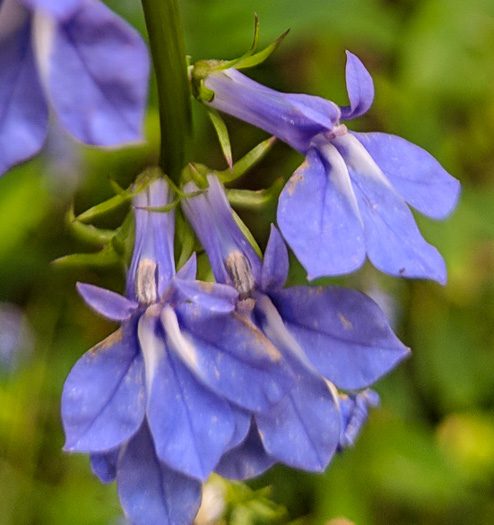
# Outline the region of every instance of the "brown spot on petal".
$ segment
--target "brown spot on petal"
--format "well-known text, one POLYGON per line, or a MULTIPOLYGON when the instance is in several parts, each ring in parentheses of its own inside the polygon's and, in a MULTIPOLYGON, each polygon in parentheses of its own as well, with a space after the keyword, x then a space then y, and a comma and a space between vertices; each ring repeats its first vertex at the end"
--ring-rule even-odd
POLYGON ((199 288, 203 291, 208 293, 212 292, 214 287, 214 283, 210 282, 200 281, 195 281, 199 284, 199 288))
POLYGON ((352 323, 345 318, 341 313, 338 313, 338 317, 342 324, 344 328, 345 329, 347 330, 353 328, 353 327, 352 323))
MULTIPOLYGON (((292 196, 297 184, 298 183, 304 179, 304 177, 302 173, 295 173, 289 180, 288 182, 287 191, 290 196, 292 196)), ((301 167, 301 169, 306 169, 304 168, 308 167, 308 163, 304 162, 301 167)))
POLYGON ((122 329, 118 329, 118 330, 114 332, 109 336, 102 341, 91 348, 88 352, 90 355, 95 356, 118 343, 122 340, 122 329))
POLYGON ((280 361, 282 357, 280 352, 252 322, 246 317, 238 313, 234 312, 234 317, 250 330, 251 333, 258 342, 262 344, 272 362, 276 362, 280 361))

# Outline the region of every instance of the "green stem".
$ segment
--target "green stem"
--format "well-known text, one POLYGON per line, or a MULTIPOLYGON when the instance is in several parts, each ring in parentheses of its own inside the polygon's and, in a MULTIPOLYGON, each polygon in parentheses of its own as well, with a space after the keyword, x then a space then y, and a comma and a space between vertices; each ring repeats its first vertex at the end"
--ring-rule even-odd
POLYGON ((178 184, 181 170, 189 159, 186 159, 187 143, 190 135, 191 125, 190 92, 187 71, 183 33, 177 0, 142 0, 142 4, 148 33, 153 63, 157 81, 159 107, 161 139, 159 164, 163 171, 167 175, 178 184))

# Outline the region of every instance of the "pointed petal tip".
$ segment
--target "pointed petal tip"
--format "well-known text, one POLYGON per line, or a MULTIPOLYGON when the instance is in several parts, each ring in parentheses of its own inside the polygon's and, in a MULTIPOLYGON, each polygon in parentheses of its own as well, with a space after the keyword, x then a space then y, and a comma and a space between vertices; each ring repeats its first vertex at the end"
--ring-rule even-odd
POLYGON ((360 59, 354 54, 346 50, 347 59, 346 66, 346 81, 347 91, 350 102, 350 106, 340 107, 341 113, 342 120, 349 120, 360 116, 366 113, 371 106, 374 98, 374 85, 372 77, 360 59))

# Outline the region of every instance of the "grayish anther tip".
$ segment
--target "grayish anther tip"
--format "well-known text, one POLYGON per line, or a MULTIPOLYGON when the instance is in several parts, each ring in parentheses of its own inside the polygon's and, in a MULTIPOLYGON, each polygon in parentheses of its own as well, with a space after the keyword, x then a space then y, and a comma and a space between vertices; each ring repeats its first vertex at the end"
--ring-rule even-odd
POLYGON ((157 302, 156 270, 157 266, 155 262, 150 259, 144 259, 139 262, 137 270, 136 282, 135 286, 136 290, 136 296, 139 303, 147 305, 157 302))
POLYGON ((241 300, 247 299, 250 295, 255 286, 255 282, 251 266, 247 258, 240 251, 235 251, 229 255, 225 262, 226 269, 233 283, 233 285, 238 292, 241 300))

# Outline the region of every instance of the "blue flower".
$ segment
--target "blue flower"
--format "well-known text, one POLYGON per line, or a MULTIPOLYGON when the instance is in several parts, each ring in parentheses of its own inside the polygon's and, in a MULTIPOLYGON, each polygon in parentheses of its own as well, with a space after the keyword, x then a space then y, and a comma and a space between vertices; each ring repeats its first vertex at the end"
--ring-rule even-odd
POLYGON ((156 180, 134 198, 136 237, 125 297, 89 284, 78 284, 78 290, 88 304, 106 318, 121 322, 119 329, 84 355, 75 365, 65 383, 62 399, 62 415, 66 438, 66 451, 91 453, 93 469, 103 481, 111 481, 116 477, 121 501, 125 511, 137 523, 188 523, 195 513, 200 498, 197 480, 205 480, 226 450, 237 445, 247 434, 249 422, 248 412, 264 410, 281 399, 293 379, 279 352, 256 327, 234 311, 238 296, 236 290, 226 285, 195 281, 195 257, 190 260, 176 275, 173 254, 174 214, 148 210, 169 204, 169 191, 165 180, 156 180), (177 520, 186 505, 188 511, 177 520), (144 518, 139 514, 146 507, 144 518))
POLYGON ((0 7, 0 128, 0 174, 39 152, 45 139, 49 115, 48 104, 64 128, 87 145, 111 146, 140 139, 146 99, 149 62, 146 46, 136 31, 98 0, 4 0, 0 7))
POLYGON ((373 103, 374 91, 372 79, 360 60, 353 54, 347 53, 346 79, 350 106, 342 107, 316 96, 280 93, 256 83, 234 69, 213 71, 204 80, 204 86, 215 94, 208 105, 259 127, 276 136, 307 157, 305 161, 289 180, 281 194, 278 206, 277 219, 281 232, 312 279, 320 276, 345 274, 357 269, 365 262, 366 254, 377 268, 392 275, 416 278, 430 278, 444 284, 446 280, 445 263, 438 251, 422 238, 407 203, 422 213, 436 219, 444 218, 455 207, 460 189, 458 181, 449 175, 432 156, 422 149, 396 136, 380 133, 351 133, 342 122, 363 115, 373 103))
MULTIPOLYGON (((217 468, 218 472, 227 477, 241 479, 257 475, 276 461, 305 470, 321 471, 326 468, 346 432, 347 418, 340 413, 338 388, 353 391, 368 387, 408 355, 408 350, 395 336, 377 305, 362 293, 334 286, 316 288, 304 286, 283 288, 288 272, 288 253, 279 232, 273 227, 262 262, 237 225, 222 187, 216 177, 208 176, 209 187, 206 193, 183 200, 182 207, 207 252, 216 281, 234 286, 239 292, 237 310, 259 328, 281 352, 293 371, 295 381, 285 397, 268 409, 253 414, 251 428, 245 440, 225 454, 217 468)), ((192 182, 184 187, 190 193, 198 189, 192 182)))

